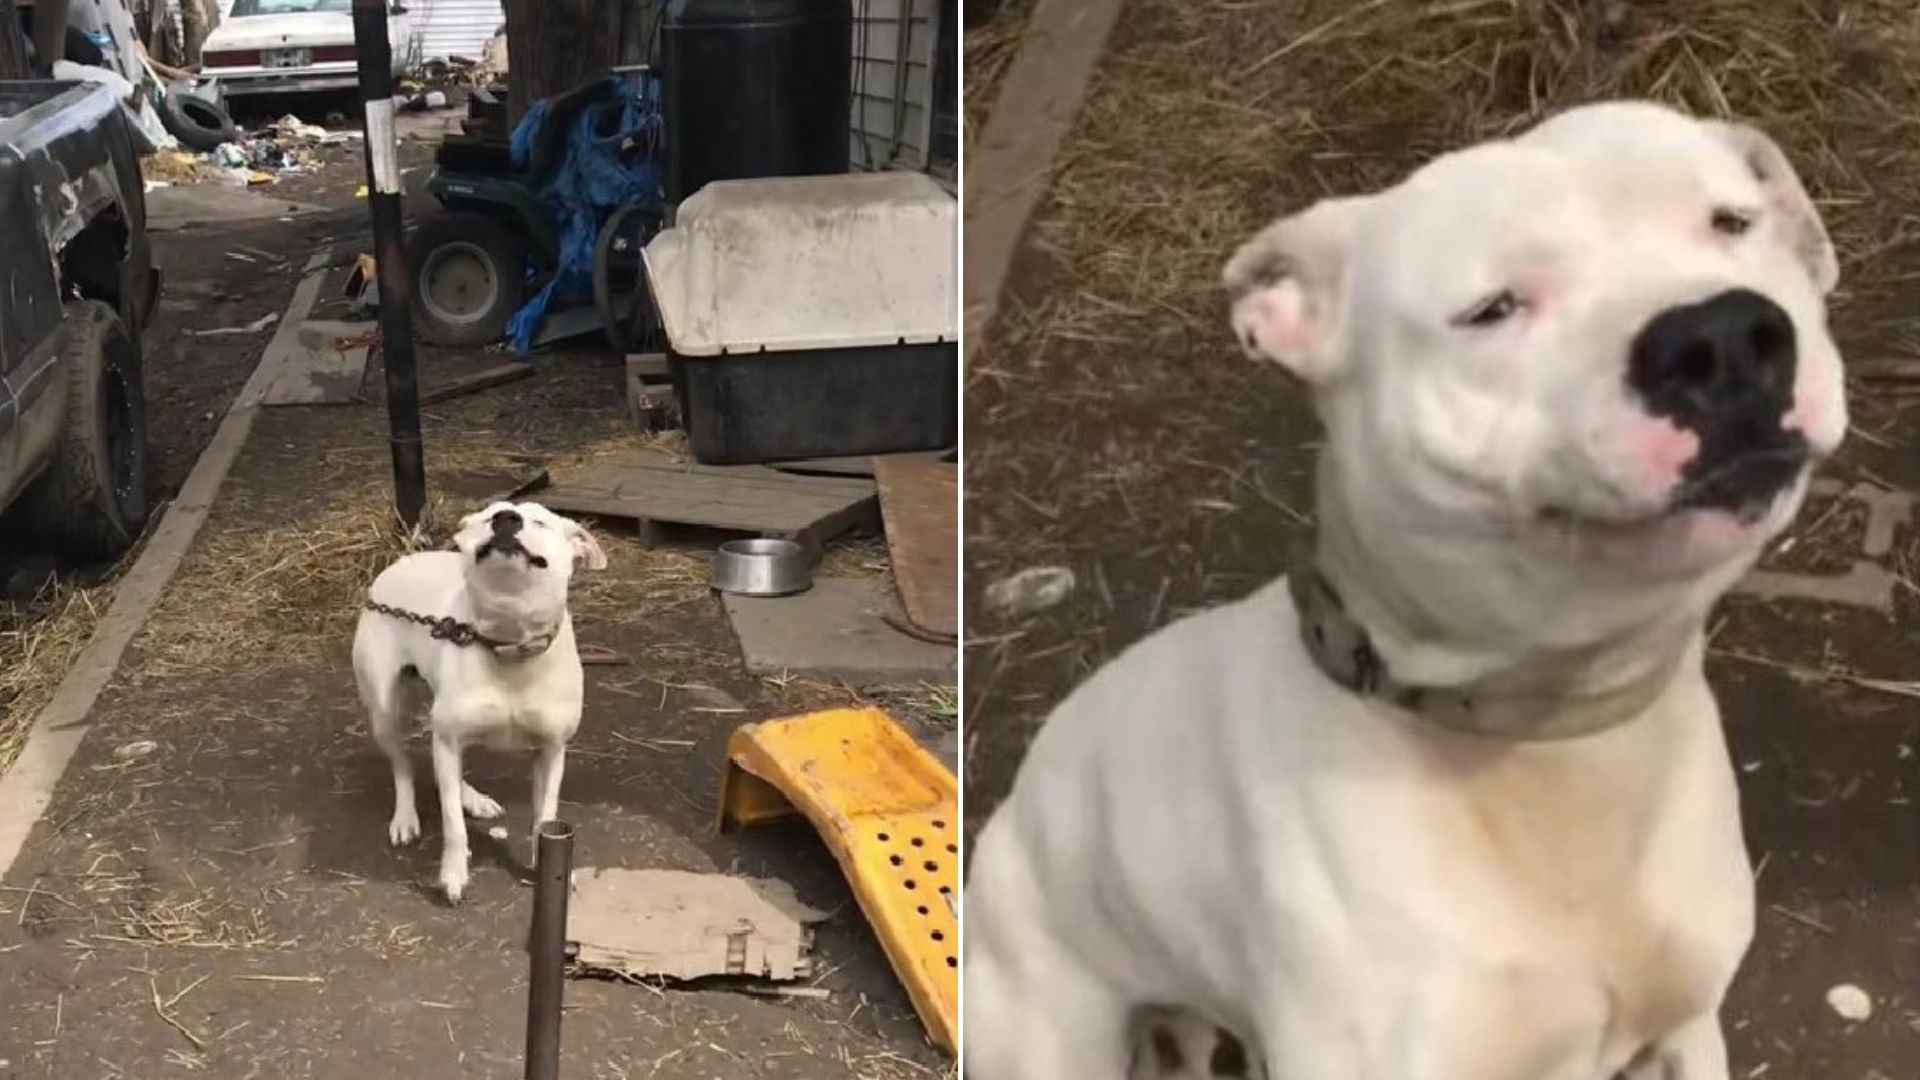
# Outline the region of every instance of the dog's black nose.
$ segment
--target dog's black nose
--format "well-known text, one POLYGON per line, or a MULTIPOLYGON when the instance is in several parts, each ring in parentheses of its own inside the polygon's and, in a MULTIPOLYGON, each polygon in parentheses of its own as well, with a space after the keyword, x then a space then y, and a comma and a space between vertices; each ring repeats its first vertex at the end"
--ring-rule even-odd
POLYGON ((520 531, 524 524, 523 518, 517 511, 510 509, 504 509, 494 514, 490 519, 490 523, 493 534, 500 536, 510 536, 520 531))
POLYGON ((1803 435, 1785 429, 1783 420, 1793 402, 1797 357, 1794 322, 1778 304, 1753 291, 1741 289, 1724 292, 1701 302, 1667 309, 1651 319, 1632 343, 1628 381, 1650 412, 1695 435, 1700 443, 1693 459, 1684 466, 1674 497, 1675 505, 1747 512, 1763 509, 1803 471, 1809 453, 1803 435))
POLYGON ((1635 339, 1630 353, 1629 380, 1653 414, 1669 417, 1680 427, 1697 429, 1719 417, 1778 421, 1790 406, 1797 359, 1794 326, 1790 316, 1775 302, 1753 291, 1736 288, 1697 303, 1667 309, 1650 320, 1635 339))

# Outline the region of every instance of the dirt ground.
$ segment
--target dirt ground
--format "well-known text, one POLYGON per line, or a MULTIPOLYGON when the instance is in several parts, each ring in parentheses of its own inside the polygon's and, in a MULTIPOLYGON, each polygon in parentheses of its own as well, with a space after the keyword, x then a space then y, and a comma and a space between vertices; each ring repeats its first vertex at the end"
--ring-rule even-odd
MULTIPOLYGON (((518 1077, 525 1029, 527 763, 513 756, 470 755, 469 778, 508 807, 504 844, 474 829, 474 884, 457 910, 432 893, 438 830, 404 851, 385 842, 392 784, 356 706, 346 652, 365 581, 392 555, 385 422, 375 368, 365 404, 271 411, 258 423, 193 551, 93 714, 94 727, 0 892, 0 1077, 500 1077, 518 1077)), ((815 997, 769 998, 721 984, 670 988, 588 980, 569 983, 562 1075, 583 1078, 902 1078, 947 1075, 824 845, 804 826, 722 835, 712 829, 725 738, 737 723, 863 699, 844 687, 743 674, 725 621, 705 584, 704 541, 642 548, 629 528, 600 523, 611 568, 575 579, 578 635, 630 662, 589 668, 586 719, 570 754, 560 813, 577 827, 576 865, 674 868, 780 877, 830 917, 817 934, 815 997)), ((305 254, 323 238, 355 251, 365 242, 357 156, 273 194, 340 210, 237 232, 162 237, 169 298, 148 345, 159 481, 174 491, 267 341, 189 335, 283 309, 305 254), (241 263, 222 254, 233 242, 286 256, 286 266, 241 263)), ((535 378, 431 407, 425 417, 430 487, 443 513, 495 490, 533 458, 557 464, 631 444, 619 360, 590 349, 542 355, 535 378)), ((930 741, 952 731, 952 692, 916 685, 869 694, 930 741)), ((886 573, 884 543, 858 538, 828 550, 836 573, 886 573)), ((425 380, 481 358, 429 350, 421 356, 425 380)))
MULTIPOLYGON (((1311 531, 1310 463, 1318 431, 1304 399, 1277 371, 1245 363, 1229 339, 1216 274, 1233 246, 1286 207, 1383 184, 1440 150, 1515 127, 1533 112, 1638 85, 1702 111, 1725 105, 1779 134, 1820 200, 1844 262, 1832 323, 1851 359, 1913 357, 1920 285, 1913 170, 1904 168, 1918 121, 1911 10, 1885 3, 1768 5, 1754 28, 1732 26, 1749 5, 1640 2, 1599 48, 1583 48, 1581 6, 1523 0, 1417 5, 1129 1, 1014 273, 1009 297, 966 379, 966 586, 969 612, 980 613, 983 587, 1029 566, 1068 565, 1080 584, 1065 604, 1020 622, 970 616, 965 690, 967 815, 972 830, 1003 796, 1027 743, 1055 701, 1121 648, 1182 615, 1241 596, 1279 573, 1311 531)), ((1760 893, 1759 933, 1725 1011, 1737 1077, 1882 1080, 1920 1076, 1920 812, 1920 669, 1920 536, 1908 527, 1879 564, 1901 576, 1893 615, 1806 601, 1728 600, 1708 668, 1726 715, 1760 893), (1843 1022, 1823 999, 1840 982, 1865 988, 1877 1006, 1866 1023, 1843 1022)), ((1854 434, 1825 476, 1920 492, 1920 396, 1914 387, 1853 380, 1854 434)), ((1857 555, 1860 523, 1843 504, 1815 502, 1767 562, 1778 569, 1843 568, 1857 555)), ((1002 19, 968 40, 969 62, 996 76, 1020 28, 1002 19)))

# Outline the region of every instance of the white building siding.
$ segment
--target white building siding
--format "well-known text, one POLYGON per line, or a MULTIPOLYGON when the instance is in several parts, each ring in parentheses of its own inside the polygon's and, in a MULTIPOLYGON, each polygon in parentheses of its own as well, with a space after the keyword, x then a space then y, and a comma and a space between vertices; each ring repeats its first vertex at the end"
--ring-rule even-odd
POLYGON ((423 60, 457 55, 476 60, 480 58, 483 45, 503 26, 504 18, 501 0, 411 0, 408 4, 414 37, 421 43, 423 60))
POLYGON ((853 0, 852 163, 855 169, 927 168, 929 156, 933 56, 937 34, 938 0, 853 0))

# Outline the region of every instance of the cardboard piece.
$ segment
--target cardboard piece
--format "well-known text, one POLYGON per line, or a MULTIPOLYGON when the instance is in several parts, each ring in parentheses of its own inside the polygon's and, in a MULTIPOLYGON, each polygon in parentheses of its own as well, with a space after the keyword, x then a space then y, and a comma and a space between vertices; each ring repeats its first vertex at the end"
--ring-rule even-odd
POLYGON ((714 976, 757 978, 780 982, 808 978, 812 973, 813 926, 828 916, 799 902, 791 886, 781 881, 667 870, 583 868, 576 872, 568 919, 568 939, 577 946, 576 961, 583 966, 634 976, 689 980, 714 976))

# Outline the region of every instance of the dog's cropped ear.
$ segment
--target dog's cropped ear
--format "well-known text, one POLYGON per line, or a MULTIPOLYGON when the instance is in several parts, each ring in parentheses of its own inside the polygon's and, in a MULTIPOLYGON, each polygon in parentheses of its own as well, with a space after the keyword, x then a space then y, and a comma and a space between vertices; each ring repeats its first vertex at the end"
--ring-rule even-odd
POLYGON ((587 570, 596 571, 605 569, 608 564, 605 553, 591 533, 583 526, 569 518, 561 518, 563 531, 571 542, 575 559, 584 565, 587 570))
POLYGON ((1242 245, 1227 263, 1222 279, 1231 299, 1231 325, 1242 348, 1252 357, 1276 361, 1310 384, 1324 383, 1338 372, 1349 251, 1356 224, 1371 196, 1326 199, 1305 210, 1271 224, 1242 245))
POLYGON ((1836 252, 1818 212, 1786 154, 1770 136, 1755 128, 1739 124, 1711 121, 1707 126, 1740 155, 1767 195, 1766 213, 1776 219, 1784 239, 1791 245, 1822 295, 1830 294, 1838 283, 1839 271, 1836 252))

